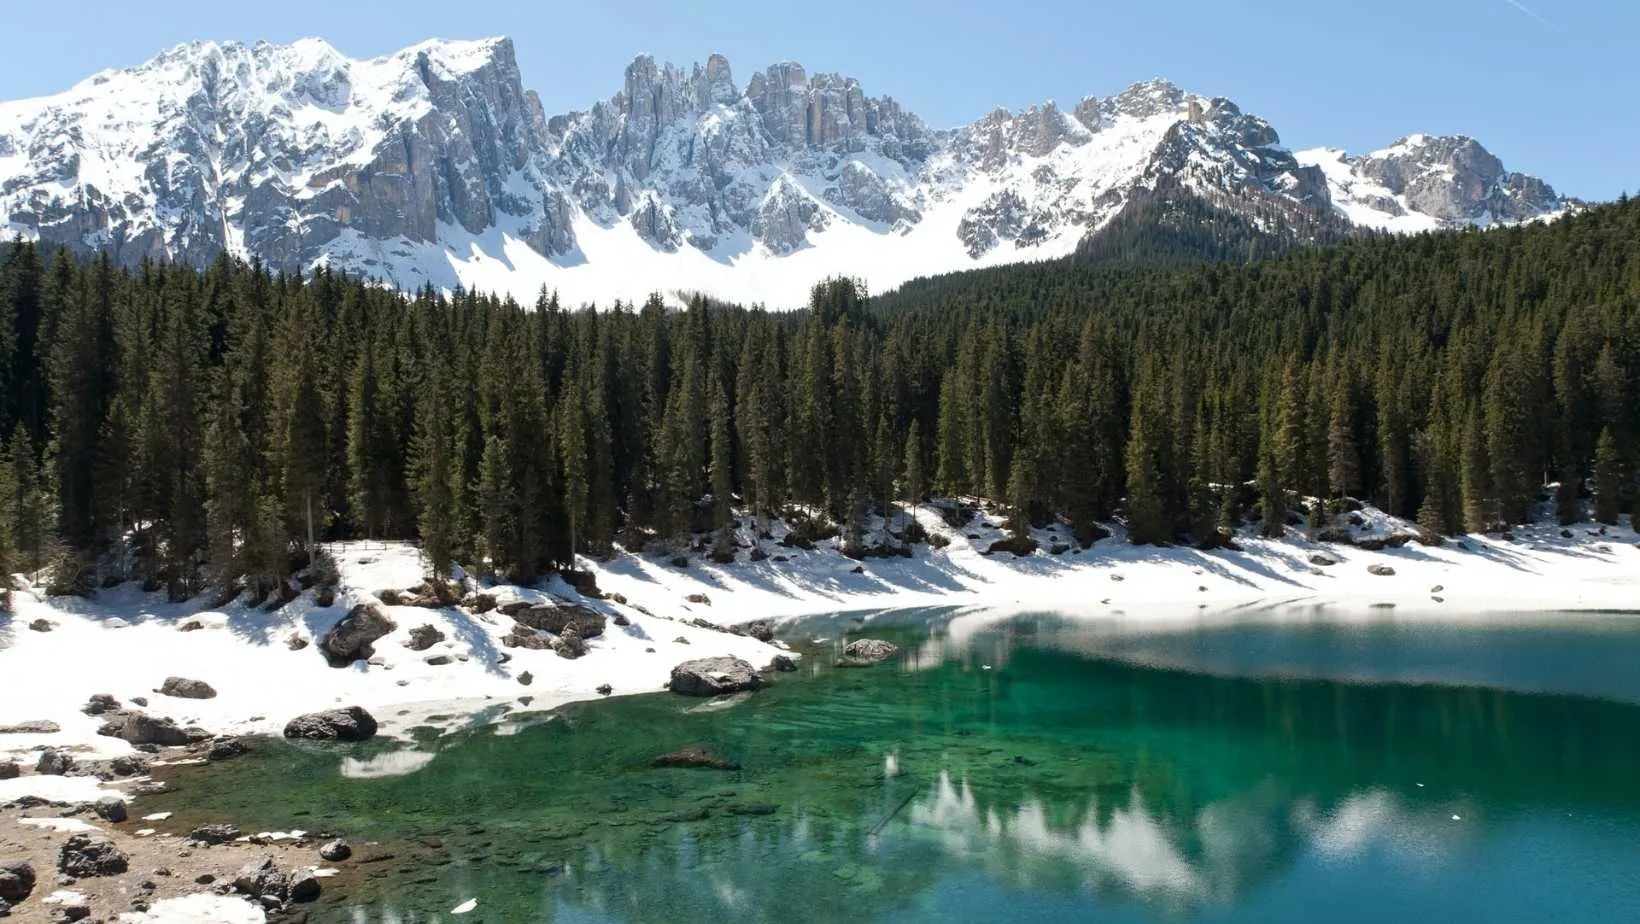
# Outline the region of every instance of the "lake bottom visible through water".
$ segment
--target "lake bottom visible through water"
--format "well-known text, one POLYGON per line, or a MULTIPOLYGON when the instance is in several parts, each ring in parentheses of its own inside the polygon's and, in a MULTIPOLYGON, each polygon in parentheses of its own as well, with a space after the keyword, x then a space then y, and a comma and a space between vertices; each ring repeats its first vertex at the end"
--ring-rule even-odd
POLYGON ((249 829, 341 831, 358 850, 309 915, 314 922, 517 921, 1133 921, 1640 921, 1640 617, 1555 615, 1448 623, 1388 617, 1378 621, 1290 620, 1253 614, 1165 630, 1042 614, 993 619, 969 611, 921 610, 804 620, 782 631, 806 655, 799 673, 778 675, 770 689, 717 702, 659 694, 581 703, 462 732, 340 748, 267 741, 233 763, 172 771, 176 793, 144 800, 144 811, 176 811, 176 822, 232 820, 249 829), (900 657, 868 669, 833 667, 836 645, 866 636, 900 644, 900 657), (690 746, 713 752, 732 769, 655 767, 655 757, 690 746), (472 913, 449 913, 474 898, 472 913))

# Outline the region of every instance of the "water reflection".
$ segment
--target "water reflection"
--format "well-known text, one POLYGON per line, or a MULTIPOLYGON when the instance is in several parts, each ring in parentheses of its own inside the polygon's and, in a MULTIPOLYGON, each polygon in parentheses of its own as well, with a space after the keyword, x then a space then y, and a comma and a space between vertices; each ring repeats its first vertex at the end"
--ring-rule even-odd
MULTIPOLYGON (((1008 618, 923 611, 815 625, 830 647, 865 634, 893 639, 909 651, 900 668, 813 671, 721 710, 659 696, 567 707, 552 720, 449 735, 409 751, 382 744, 337 754, 268 743, 255 758, 206 771, 179 770, 178 819, 187 824, 208 804, 247 824, 337 828, 390 845, 394 857, 348 883, 351 905, 319 907, 312 920, 426 921, 475 896, 485 920, 668 921, 705 917, 798 922, 975 918, 993 897, 1012 914, 1227 920, 1294 920, 1279 902, 1323 901, 1331 890, 1366 889, 1385 902, 1410 901, 1446 880, 1478 883, 1503 919, 1544 853, 1604 871, 1640 865, 1640 708, 1623 701, 1472 685, 1474 663, 1506 668, 1518 660, 1519 630, 1469 629, 1460 650, 1446 628, 1398 630, 1386 645, 1371 626, 1242 627, 1210 644, 1153 634, 1141 645, 1107 627, 1045 615, 1008 618), (1327 675, 1340 644, 1418 679, 1472 684, 1342 682, 1327 675), (708 746, 743 765, 737 773, 652 769, 652 756, 687 745, 708 746), (1222 671, 1225 659, 1283 670, 1222 671), (1204 672, 1179 652, 1212 662, 1204 672)), ((1628 665, 1640 664, 1640 632, 1603 629, 1594 649, 1580 628, 1535 629, 1525 687, 1582 675, 1594 687, 1640 694, 1628 665)), ((1614 872, 1536 909, 1593 921, 1622 906, 1640 913, 1640 887, 1614 872)))

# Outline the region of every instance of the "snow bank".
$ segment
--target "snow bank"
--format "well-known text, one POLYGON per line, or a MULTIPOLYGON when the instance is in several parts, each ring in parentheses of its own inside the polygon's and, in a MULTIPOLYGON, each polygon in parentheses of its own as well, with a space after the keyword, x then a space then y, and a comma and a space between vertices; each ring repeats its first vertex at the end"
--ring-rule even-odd
MULTIPOLYGON (((1640 599, 1640 550, 1630 527, 1521 528, 1511 539, 1473 536, 1432 549, 1414 543, 1378 551, 1308 541, 1297 528, 1279 541, 1241 535, 1239 551, 1131 546, 1121 533, 1077 551, 1063 527, 1036 531, 1040 551, 1025 557, 985 551, 1003 534, 995 518, 982 516, 959 528, 948 526, 933 506, 915 512, 923 529, 950 542, 943 550, 919 544, 913 558, 847 559, 830 539, 807 551, 761 540, 769 559, 753 564, 744 550, 755 540, 745 519, 738 562, 717 566, 692 555, 686 568, 673 567, 668 556, 619 555, 607 562, 582 561, 611 601, 586 600, 557 578, 536 589, 495 588, 500 601, 565 599, 626 616, 630 626, 610 624, 579 661, 501 645, 513 621, 497 612, 476 616, 456 608, 385 607, 399 629, 375 644, 379 663, 331 669, 313 644, 356 602, 373 600, 380 589, 413 587, 422 577, 416 550, 407 544, 351 543, 335 547, 343 583, 335 607, 318 607, 310 593, 271 611, 238 604, 212 611, 199 602, 174 606, 129 585, 102 592, 95 600, 43 598, 27 588, 13 594, 15 612, 0 628, 0 726, 47 718, 63 726, 56 734, 0 735, 0 747, 31 762, 35 746, 71 746, 108 757, 130 750, 124 742, 94 734, 101 721, 78 711, 93 693, 148 698, 146 711, 219 732, 275 734, 296 714, 347 704, 375 712, 386 734, 402 738, 415 725, 513 724, 523 696, 534 710, 592 696, 605 683, 618 694, 659 691, 675 663, 722 653, 766 665, 777 649, 748 638, 687 624, 696 617, 720 624, 860 610, 933 605, 986 607, 991 614, 1047 609, 1159 622, 1256 605, 1326 602, 1345 613, 1395 603, 1403 612, 1483 613, 1505 610, 1626 609, 1640 599), (209 700, 174 699, 153 692, 171 675, 206 681, 220 694, 209 700), (405 647, 412 628, 435 626, 446 638, 424 653, 405 647), (57 624, 51 633, 26 629, 37 618, 57 624), (297 651, 286 643, 293 635, 310 643, 297 651), (1393 575, 1373 574, 1371 565, 1393 569, 1393 575)), ((65 801, 89 801, 103 794, 94 779, 28 777, 0 783, 0 803, 26 791, 65 801), (37 787, 83 787, 53 796, 37 787)), ((350 761, 346 773, 365 778, 414 773, 433 758, 436 742, 350 761)), ((1368 508, 1353 531, 1357 541, 1381 539, 1407 526, 1368 508)), ((774 541, 787 534, 784 524, 769 525, 774 541)))
POLYGON ((121 914, 114 919, 120 924, 263 924, 267 918, 262 909, 239 897, 201 893, 155 902, 147 912, 121 914))

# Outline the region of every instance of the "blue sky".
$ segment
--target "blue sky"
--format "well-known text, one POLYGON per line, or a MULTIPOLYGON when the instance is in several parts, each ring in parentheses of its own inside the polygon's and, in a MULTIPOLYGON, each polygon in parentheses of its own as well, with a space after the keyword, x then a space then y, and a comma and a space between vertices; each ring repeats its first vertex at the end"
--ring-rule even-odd
POLYGON ((1465 133, 1477 137, 1512 168, 1541 175, 1566 193, 1599 200, 1640 189, 1640 123, 1634 100, 1640 85, 1640 1, 1626 0, 988 0, 767 3, 737 5, 641 0, 565 3, 536 0, 281 0, 272 4, 168 0, 147 4, 99 0, 6 4, 6 53, 0 56, 0 98, 54 93, 103 68, 138 64, 173 44, 203 38, 282 41, 318 34, 350 56, 373 57, 430 37, 468 38, 504 34, 514 37, 526 86, 538 90, 549 113, 582 108, 619 90, 622 67, 640 51, 687 66, 716 50, 730 58, 738 83, 771 62, 789 60, 858 77, 870 95, 890 94, 937 127, 969 121, 998 105, 1016 109, 1050 97, 1068 105, 1086 94, 1110 94, 1135 81, 1161 75, 1199 93, 1228 96, 1271 121, 1291 148, 1330 144, 1359 152, 1383 146, 1410 132, 1465 133))

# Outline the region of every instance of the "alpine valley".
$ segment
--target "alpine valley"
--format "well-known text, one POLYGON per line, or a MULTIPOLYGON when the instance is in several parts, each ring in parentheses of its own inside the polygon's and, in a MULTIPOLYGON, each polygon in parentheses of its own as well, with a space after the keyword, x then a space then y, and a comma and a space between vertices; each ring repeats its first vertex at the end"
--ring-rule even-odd
POLYGON ((548 288, 570 304, 696 292, 742 302, 795 308, 824 277, 847 272, 879 291, 927 274, 1069 255, 1121 226, 1189 207, 1224 219, 1191 224, 1209 235, 1248 228, 1274 247, 1333 240, 1370 229, 1410 232, 1551 218, 1580 206, 1537 178, 1513 172, 1470 137, 1412 135, 1362 157, 1329 148, 1290 152, 1270 124, 1223 98, 1198 96, 1159 79, 1061 108, 1050 102, 1018 112, 997 110, 959 128, 935 129, 888 97, 870 97, 856 80, 782 62, 738 82, 721 55, 685 71, 640 55, 627 66, 619 92, 583 111, 549 117, 521 80, 510 39, 427 43, 375 60, 351 60, 317 38, 284 46, 205 42, 180 46, 135 69, 103 72, 54 97, 0 103, 0 233, 64 245, 80 254, 107 252, 128 267, 153 258, 204 264, 224 252, 289 272, 326 264, 403 288, 480 289, 529 301, 548 288))

